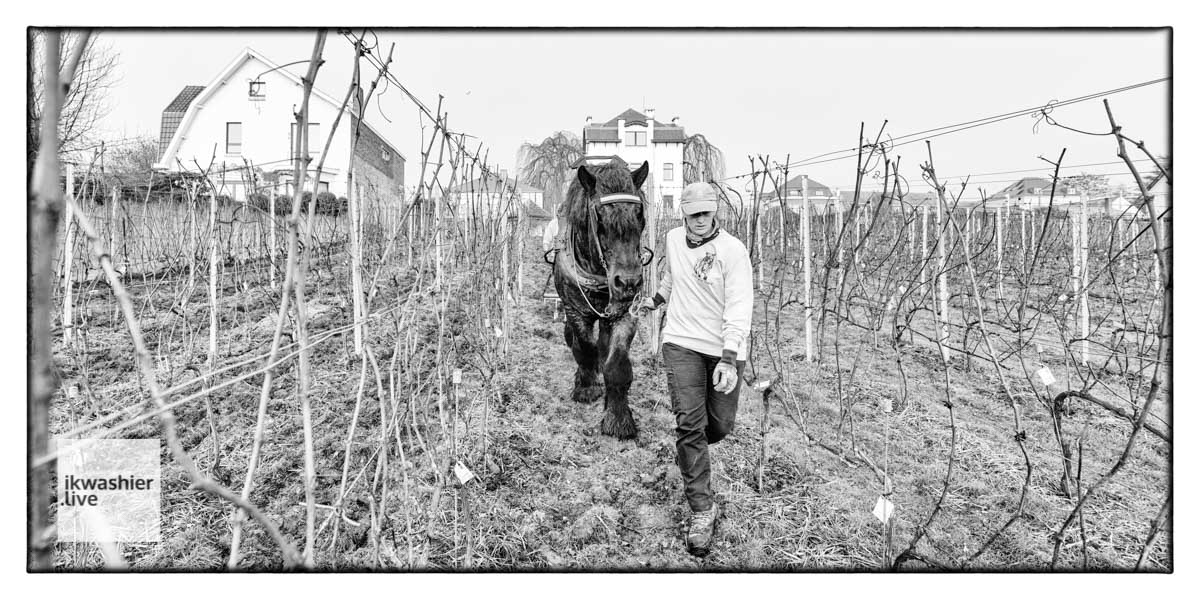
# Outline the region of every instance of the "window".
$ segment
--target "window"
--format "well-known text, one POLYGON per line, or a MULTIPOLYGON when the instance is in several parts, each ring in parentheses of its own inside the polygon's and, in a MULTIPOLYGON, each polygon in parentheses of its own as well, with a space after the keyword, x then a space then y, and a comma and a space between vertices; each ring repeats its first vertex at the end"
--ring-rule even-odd
POLYGON ((226 154, 241 154, 242 148, 242 123, 238 122, 226 122, 226 154))
POLYGON ((663 181, 674 181, 674 167, 673 163, 664 163, 663 170, 663 181))
POLYGON ((663 195, 663 204, 666 209, 670 210, 674 210, 674 199, 673 195, 663 195))
POLYGON ((329 182, 321 181, 317 187, 318 194, 321 193, 329 193, 329 182))
POLYGON ((646 146, 646 132, 642 131, 627 131, 626 133, 625 146, 646 146))
POLYGON ((386 162, 391 160, 391 153, 386 149, 382 149, 382 160, 386 162))
MULTIPOLYGON (((315 156, 320 154, 325 140, 320 137, 320 123, 308 123, 308 152, 310 156, 315 156)), ((296 156, 296 141, 295 137, 296 129, 296 125, 293 121, 290 125, 288 142, 289 146, 288 154, 293 160, 296 156)))

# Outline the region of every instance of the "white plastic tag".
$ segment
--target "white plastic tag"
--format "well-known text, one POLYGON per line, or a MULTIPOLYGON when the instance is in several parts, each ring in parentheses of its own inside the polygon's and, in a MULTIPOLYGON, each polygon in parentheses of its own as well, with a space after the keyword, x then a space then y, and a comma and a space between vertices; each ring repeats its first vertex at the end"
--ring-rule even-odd
POLYGON ((894 506, 891 501, 882 496, 879 496, 873 512, 874 516, 883 523, 886 523, 891 517, 894 511, 894 506))
POLYGON ((498 327, 496 327, 494 331, 497 338, 503 338, 504 336, 504 332, 502 328, 498 327))
POLYGON ((454 467, 454 471, 461 484, 465 485, 469 481, 474 478, 474 474, 459 460, 454 467))
POLYGON ((462 369, 454 369, 452 372, 452 383, 456 385, 461 384, 462 380, 462 369))
POLYGON ((1053 385, 1056 381, 1055 377, 1048 367, 1042 366, 1036 373, 1042 381, 1045 386, 1053 385))

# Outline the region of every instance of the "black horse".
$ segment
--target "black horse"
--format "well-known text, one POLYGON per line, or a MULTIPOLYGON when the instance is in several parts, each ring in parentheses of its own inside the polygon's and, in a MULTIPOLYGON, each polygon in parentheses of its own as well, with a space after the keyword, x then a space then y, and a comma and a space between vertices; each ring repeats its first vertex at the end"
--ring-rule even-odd
POLYGON ((636 295, 641 291, 643 259, 641 238, 645 223, 645 199, 640 189, 648 174, 648 162, 631 174, 625 161, 615 158, 606 164, 597 166, 580 165, 569 188, 563 210, 565 248, 557 253, 554 263, 555 288, 562 301, 566 318, 564 336, 577 364, 572 401, 588 403, 604 395, 605 409, 600 428, 602 433, 624 439, 636 438, 637 428, 628 404, 628 393, 632 380, 632 368, 628 351, 637 328, 629 311, 636 295))

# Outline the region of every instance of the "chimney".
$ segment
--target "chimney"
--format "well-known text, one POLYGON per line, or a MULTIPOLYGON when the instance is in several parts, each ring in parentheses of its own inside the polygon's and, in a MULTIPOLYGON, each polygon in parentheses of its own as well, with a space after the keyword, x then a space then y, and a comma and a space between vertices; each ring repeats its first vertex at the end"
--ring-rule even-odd
POLYGON ((653 121, 655 117, 655 109, 653 108, 648 108, 650 109, 645 109, 648 120, 653 121))

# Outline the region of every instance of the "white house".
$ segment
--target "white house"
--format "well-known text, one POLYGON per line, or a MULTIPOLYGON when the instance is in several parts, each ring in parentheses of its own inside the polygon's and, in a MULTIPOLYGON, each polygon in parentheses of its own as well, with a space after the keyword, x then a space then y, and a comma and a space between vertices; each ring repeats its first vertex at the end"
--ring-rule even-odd
POLYGON ((687 139, 684 128, 675 124, 656 121, 654 109, 647 109, 645 115, 631 108, 604 123, 588 122, 583 131, 584 154, 588 156, 618 156, 634 168, 649 160, 651 170, 644 187, 648 199, 678 216, 678 202, 683 186, 683 149, 687 139))
MULTIPOLYGON (((544 193, 541 189, 522 183, 509 176, 506 170, 501 170, 500 175, 490 174, 479 177, 452 187, 446 190, 445 196, 456 217, 460 219, 474 219, 491 220, 504 213, 506 209, 510 215, 519 214, 521 206, 542 205, 544 193)), ((441 193, 435 193, 435 197, 442 197, 441 193)))
MULTIPOLYGON (((293 111, 299 107, 303 93, 301 78, 247 46, 205 86, 186 86, 163 111, 160 138, 160 157, 154 169, 171 172, 208 170, 219 193, 239 200, 245 200, 248 191, 273 189, 278 195, 292 193, 295 122, 293 111)), ((354 170, 363 196, 396 201, 403 197, 404 156, 374 128, 358 119, 353 100, 341 118, 318 179, 315 169, 342 102, 314 87, 309 102, 309 153, 312 157, 305 189, 312 190, 315 179, 317 191, 329 191, 338 196, 347 196, 348 171, 354 170), (357 128, 359 138, 352 151, 352 137, 357 128)))
MULTIPOLYGON (((1083 197, 1077 188, 1060 183, 1056 187, 1051 179, 1038 177, 1025 177, 1007 186, 998 192, 987 197, 986 202, 988 208, 995 209, 1005 206, 1015 209, 1033 210, 1050 206, 1052 188, 1054 193, 1053 202, 1054 207, 1061 207, 1072 204, 1077 204, 1083 201, 1083 197)), ((965 202, 959 206, 966 206, 965 202)))

